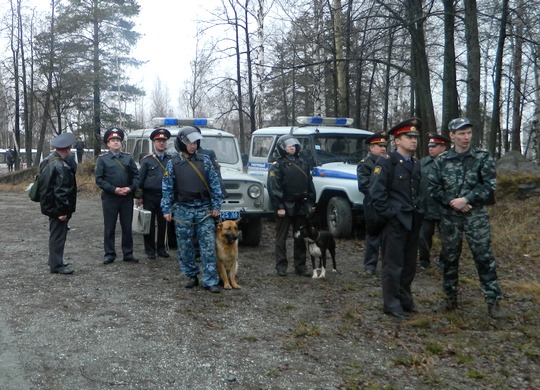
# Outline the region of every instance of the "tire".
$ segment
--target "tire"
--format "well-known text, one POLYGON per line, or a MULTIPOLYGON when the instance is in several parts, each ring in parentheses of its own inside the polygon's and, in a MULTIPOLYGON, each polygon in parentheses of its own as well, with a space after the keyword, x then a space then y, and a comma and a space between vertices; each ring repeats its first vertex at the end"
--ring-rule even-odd
POLYGON ((262 235, 262 218, 251 218, 245 223, 241 223, 242 239, 239 243, 244 246, 258 246, 260 243, 262 235))
POLYGON ((349 237, 352 231, 352 212, 348 199, 337 196, 330 199, 327 206, 326 214, 326 218, 328 229, 333 236, 337 238, 344 238, 349 237))

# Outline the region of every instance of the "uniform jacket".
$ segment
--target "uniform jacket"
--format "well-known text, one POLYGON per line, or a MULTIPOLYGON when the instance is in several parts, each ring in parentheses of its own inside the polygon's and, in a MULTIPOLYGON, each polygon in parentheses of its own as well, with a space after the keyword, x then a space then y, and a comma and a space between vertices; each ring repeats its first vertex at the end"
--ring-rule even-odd
POLYGON ((398 152, 394 151, 387 157, 380 157, 376 162, 370 182, 369 193, 372 199, 373 206, 380 215, 388 219, 397 218, 406 229, 412 230, 413 213, 423 213, 419 196, 420 178, 420 167, 418 161, 413 157, 414 164, 412 168, 408 167, 404 159, 398 152))
POLYGON ((166 171, 167 164, 171 157, 168 153, 164 153, 163 160, 153 153, 147 155, 141 160, 140 171, 140 179, 139 188, 145 193, 158 196, 162 196, 162 180, 163 176, 166 171))
POLYGON ((378 158, 378 157, 368 153, 365 158, 360 161, 357 167, 358 187, 359 191, 363 193, 365 197, 369 195, 369 183, 372 172, 378 158))
MULTIPOLYGON (((211 207, 212 210, 220 210, 223 200, 223 196, 220 185, 218 175, 212 164, 210 158, 206 155, 196 153, 194 157, 202 161, 204 167, 202 173, 205 177, 210 190, 210 198, 197 199, 181 202, 181 204, 191 207, 211 207)), ((176 188, 177 184, 181 186, 184 181, 182 177, 176 177, 175 170, 173 166, 173 158, 167 162, 167 175, 163 177, 162 184, 162 193, 161 207, 164 214, 171 214, 173 206, 176 202, 176 188)), ((181 162, 187 164, 186 160, 179 153, 178 157, 181 162)))
POLYGON ((470 205, 474 207, 483 207, 483 202, 489 198, 490 194, 494 192, 496 187, 496 179, 495 162, 488 151, 471 147, 468 151, 462 154, 458 154, 454 148, 444 152, 435 160, 434 166, 431 170, 428 176, 429 182, 428 186, 430 195, 437 201, 443 205, 443 213, 453 213, 461 216, 462 213, 453 210, 449 205, 450 201, 456 198, 465 197, 470 205))
POLYGON ((40 174, 38 183, 40 191, 40 205, 42 214, 55 218, 63 215, 67 215, 69 219, 75 211, 76 207, 77 189, 75 173, 69 163, 65 160, 55 151, 50 154, 40 165, 40 174))
POLYGON ((302 158, 295 156, 294 160, 289 157, 280 157, 274 162, 270 168, 267 183, 270 199, 274 210, 285 209, 288 216, 301 215, 307 215, 311 212, 311 207, 315 202, 316 197, 313 182, 308 165, 302 158))
POLYGON ((421 178, 420 190, 423 208, 425 212, 424 215, 424 219, 431 220, 441 220, 442 205, 430 196, 428 187, 429 181, 428 176, 431 169, 433 168, 435 159, 430 156, 426 156, 420 160, 421 178))
POLYGON ((97 186, 102 189, 105 193, 114 194, 115 189, 118 187, 130 187, 132 193, 134 193, 139 184, 139 171, 131 155, 127 153, 120 152, 118 157, 115 157, 113 153, 109 151, 98 157, 95 170, 96 182, 97 186))

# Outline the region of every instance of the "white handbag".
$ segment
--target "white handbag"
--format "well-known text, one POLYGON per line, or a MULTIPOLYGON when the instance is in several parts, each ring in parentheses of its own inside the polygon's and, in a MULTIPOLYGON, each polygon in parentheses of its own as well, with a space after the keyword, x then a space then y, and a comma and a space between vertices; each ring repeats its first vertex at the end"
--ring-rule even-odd
POLYGON ((145 234, 149 234, 150 230, 151 220, 151 211, 143 209, 142 207, 135 205, 133 210, 132 227, 132 231, 136 233, 145 234))

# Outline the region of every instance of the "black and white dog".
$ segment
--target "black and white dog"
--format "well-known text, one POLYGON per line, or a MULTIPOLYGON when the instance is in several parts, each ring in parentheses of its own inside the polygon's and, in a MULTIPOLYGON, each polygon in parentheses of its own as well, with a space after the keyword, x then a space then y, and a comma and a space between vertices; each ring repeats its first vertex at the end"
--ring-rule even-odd
POLYGON ((333 272, 337 272, 335 254, 336 244, 334 238, 330 232, 326 231, 320 231, 312 225, 308 224, 300 227, 298 231, 294 233, 294 237, 304 239, 307 247, 307 251, 311 257, 313 269, 313 273, 312 278, 325 278, 326 270, 326 251, 329 250, 333 264, 333 272), (319 268, 316 268, 316 259, 319 259, 319 268))

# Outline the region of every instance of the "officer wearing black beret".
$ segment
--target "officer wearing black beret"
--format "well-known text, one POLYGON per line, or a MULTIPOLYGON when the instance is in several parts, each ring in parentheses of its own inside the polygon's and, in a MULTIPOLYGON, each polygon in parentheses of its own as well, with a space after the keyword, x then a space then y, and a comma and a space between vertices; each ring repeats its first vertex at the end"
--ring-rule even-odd
MULTIPOLYGON (((425 270, 431 266, 430 258, 432 245, 432 239, 435 232, 435 229, 439 227, 439 223, 441 219, 442 207, 439 203, 430 196, 428 190, 428 178, 430 170, 433 168, 435 159, 443 152, 449 148, 451 144, 451 140, 447 137, 436 133, 427 133, 428 143, 428 156, 423 157, 420 161, 421 173, 421 194, 423 202, 423 208, 425 212, 422 222, 419 234, 419 245, 418 256, 421 269, 425 270)), ((439 257, 439 265, 444 261, 442 253, 439 257)))
POLYGON ((142 199, 137 201, 137 205, 143 205, 145 209, 152 212, 150 230, 149 234, 144 235, 144 245, 146 254, 149 259, 155 259, 157 255, 165 258, 169 257, 165 246, 166 222, 163 215, 161 207, 162 189, 162 178, 167 173, 166 166, 171 157, 167 150, 166 143, 171 137, 169 130, 162 128, 157 128, 148 136, 153 143, 153 152, 142 158, 140 168, 140 182, 139 187, 142 192, 142 199), (157 224, 157 239, 156 236, 156 222, 157 224))
POLYGON ((121 151, 122 141, 125 137, 123 129, 111 128, 104 132, 103 140, 109 150, 97 158, 95 173, 97 186, 103 190, 101 196, 104 221, 104 264, 111 264, 116 259, 115 240, 115 231, 116 223, 119 216, 122 232, 122 244, 123 260, 127 262, 138 262, 133 253, 132 223, 134 194, 139 184, 139 171, 131 155, 121 151))
MULTIPOLYGON (((370 203, 369 188, 369 182, 376 162, 379 157, 385 157, 387 154, 387 148, 389 136, 386 132, 378 132, 366 138, 365 143, 369 148, 369 152, 359 163, 357 167, 358 188, 364 195, 363 205, 370 203)), ((365 242, 364 265, 365 272, 369 275, 375 275, 379 254, 379 250, 380 244, 379 235, 372 232, 366 232, 365 242)))
POLYGON ((421 122, 419 118, 410 118, 389 129, 389 133, 393 138, 397 149, 386 158, 381 157, 377 160, 370 183, 369 193, 372 198, 374 208, 387 222, 381 233, 383 305, 383 312, 398 318, 405 318, 412 312, 416 312, 411 290, 411 285, 415 276, 418 241, 418 235, 423 211, 418 197, 420 181, 420 167, 414 156, 417 146, 417 139, 420 134, 421 122))

